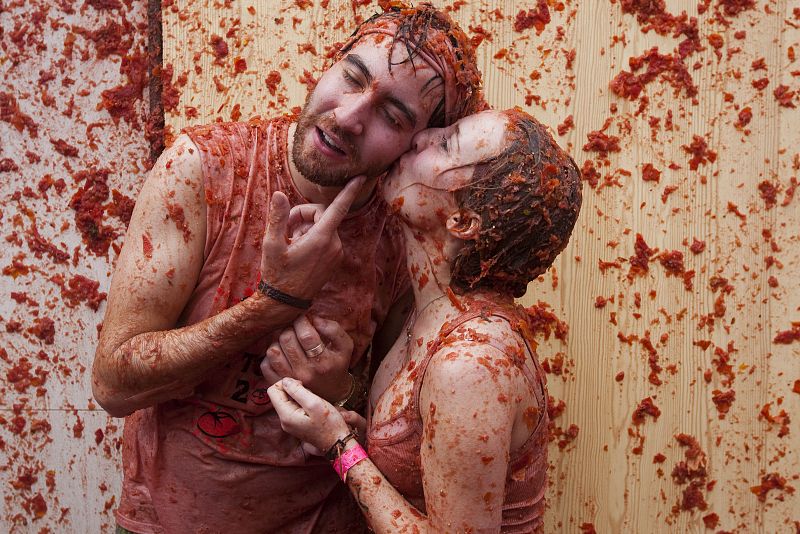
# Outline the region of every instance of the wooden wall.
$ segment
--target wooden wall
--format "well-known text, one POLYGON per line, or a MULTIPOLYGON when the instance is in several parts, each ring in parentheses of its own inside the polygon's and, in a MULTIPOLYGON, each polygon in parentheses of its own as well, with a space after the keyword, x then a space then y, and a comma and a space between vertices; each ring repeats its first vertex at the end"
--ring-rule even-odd
POLYGON ((150 146, 145 136, 147 81, 147 2, 101 2, 28 0, 4 2, 0 10, 0 437, 0 533, 81 533, 114 532, 113 511, 119 500, 121 421, 110 418, 92 399, 90 371, 114 261, 125 232, 125 224, 149 166, 150 146))
MULTIPOLYGON (((707 529, 743 532, 794 532, 800 519, 797 493, 799 471, 800 342, 777 343, 800 317, 798 292, 800 199, 791 199, 800 165, 798 116, 800 5, 793 1, 667 0, 663 14, 624 13, 621 3, 607 0, 460 2, 444 5, 476 41, 488 99, 497 109, 520 105, 544 122, 585 171, 584 204, 572 241, 550 272, 529 288, 524 304, 546 303, 569 330, 565 343, 554 332, 542 343, 540 356, 548 360, 550 395, 566 404, 555 422, 547 531, 553 532, 701 532, 707 529), (645 85, 638 97, 624 98, 610 89, 610 82, 655 47, 634 72, 645 85), (546 9, 550 22, 527 28, 521 15, 543 15, 546 9), (752 489, 766 491, 770 484, 782 486, 759 497, 752 489)), ((357 19, 377 10, 369 1, 289 0, 280 2, 163 1, 164 62, 173 84, 164 91, 167 122, 173 134, 188 124, 272 115, 302 105, 307 91, 302 80, 319 74, 330 46, 350 34, 357 19)), ((623 9, 634 10, 637 2, 627 1, 623 9)))

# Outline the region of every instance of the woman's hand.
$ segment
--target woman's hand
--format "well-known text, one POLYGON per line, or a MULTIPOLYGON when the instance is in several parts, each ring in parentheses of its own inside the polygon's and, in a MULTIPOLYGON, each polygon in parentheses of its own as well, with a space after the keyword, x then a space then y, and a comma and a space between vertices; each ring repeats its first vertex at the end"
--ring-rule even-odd
POLYGON ((290 434, 314 447, 320 452, 324 453, 339 439, 347 435, 351 431, 342 414, 332 405, 307 389, 297 380, 290 378, 284 378, 268 389, 268 394, 280 419, 282 429, 290 434))

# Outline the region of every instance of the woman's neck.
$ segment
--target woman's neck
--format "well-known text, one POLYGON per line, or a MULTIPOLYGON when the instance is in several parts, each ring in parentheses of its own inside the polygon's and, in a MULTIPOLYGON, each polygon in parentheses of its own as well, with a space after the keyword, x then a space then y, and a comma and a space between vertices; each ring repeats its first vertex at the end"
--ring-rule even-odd
POLYGON ((407 267, 415 299, 415 307, 418 312, 426 308, 435 300, 448 300, 440 298, 446 295, 451 279, 450 264, 458 249, 453 239, 446 235, 437 235, 430 233, 423 233, 406 225, 402 225, 405 237, 407 260, 407 267))
POLYGON ((468 303, 474 300, 482 300, 497 304, 511 304, 514 300, 511 295, 505 295, 489 289, 481 289, 469 291, 464 294, 455 294, 450 290, 451 274, 451 263, 464 243, 452 237, 444 230, 443 235, 436 235, 432 232, 424 234, 404 224, 403 229, 405 235, 407 259, 407 267, 414 295, 417 316, 436 317, 443 321, 468 307, 468 303))

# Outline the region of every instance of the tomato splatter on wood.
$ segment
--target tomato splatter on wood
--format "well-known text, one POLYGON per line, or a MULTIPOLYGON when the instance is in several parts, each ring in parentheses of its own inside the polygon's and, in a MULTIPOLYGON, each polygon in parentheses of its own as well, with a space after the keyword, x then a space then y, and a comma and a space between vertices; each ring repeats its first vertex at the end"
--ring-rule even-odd
POLYGON ((699 254, 705 250, 706 246, 705 240, 704 242, 693 237, 693 241, 690 247, 690 251, 694 254, 699 254))
POLYGON ((32 326, 27 329, 28 333, 32 334, 43 341, 45 344, 50 345, 54 343, 55 329, 54 321, 48 317, 35 317, 32 326))
POLYGON ((661 79, 673 87, 676 96, 682 91, 689 97, 697 97, 698 90, 681 56, 674 54, 660 54, 658 47, 653 47, 643 55, 631 57, 629 61, 630 71, 621 71, 609 84, 610 89, 619 96, 633 101, 639 97, 645 86, 657 80, 661 79), (646 70, 640 74, 635 74, 640 70, 646 66, 646 70))
POLYGON ((781 409, 778 414, 773 415, 771 412, 772 402, 767 402, 762 408, 759 413, 759 420, 764 420, 779 427, 778 436, 780 439, 790 433, 789 425, 790 421, 790 415, 783 409, 781 409))
POLYGON ((215 34, 211 36, 210 41, 212 52, 216 59, 216 62, 219 62, 228 55, 229 51, 228 45, 226 41, 220 36, 215 34))
POLYGON ((62 275, 56 275, 50 279, 60 286, 62 298, 65 304, 70 307, 75 307, 84 302, 92 311, 97 311, 101 303, 106 300, 107 294, 104 292, 99 292, 99 282, 79 274, 73 276, 65 283, 62 275))
POLYGON ((794 494, 794 487, 788 484, 786 478, 775 472, 767 474, 761 476, 761 480, 759 485, 753 486, 749 489, 757 498, 761 502, 766 502, 768 493, 771 491, 779 491, 794 494))
POLYGON ((83 186, 72 196, 69 205, 75 212, 75 223, 88 249, 97 256, 103 256, 108 254, 108 248, 118 234, 113 228, 104 224, 105 207, 103 203, 108 198, 109 190, 107 182, 110 171, 106 169, 92 169, 76 173, 74 177, 77 182, 84 181, 83 186))
POLYGON ((535 28, 537 35, 540 35, 546 26, 551 21, 551 17, 548 6, 547 0, 537 0, 536 8, 527 10, 522 10, 517 13, 513 27, 514 31, 521 32, 532 27, 535 28))
POLYGON ((718 514, 712 512, 702 517, 705 528, 710 529, 714 529, 718 526, 719 522, 719 518, 718 514))
POLYGON ((265 83, 271 96, 275 96, 279 85, 282 79, 281 74, 277 71, 274 70, 270 71, 265 79, 265 83))
POLYGON ((737 120, 733 125, 738 128, 743 128, 751 122, 753 114, 752 113, 752 108, 746 106, 739 111, 737 120))
POLYGON ((556 316, 551 310, 549 304, 539 301, 538 303, 529 307, 525 308, 528 317, 529 327, 533 335, 543 335, 546 341, 553 334, 556 339, 566 342, 568 331, 568 325, 556 316))
POLYGON ((637 232, 634 247, 634 255, 629 258, 630 269, 628 274, 628 278, 631 279, 635 276, 643 276, 649 272, 649 260, 657 253, 657 249, 651 249, 644 240, 643 236, 637 232))
POLYGON ((712 400, 719 414, 719 419, 724 419, 726 415, 729 411, 735 399, 735 391, 733 390, 723 391, 716 389, 712 393, 712 400))
POLYGON ((795 99, 796 91, 790 90, 789 86, 783 85, 779 85, 773 92, 774 97, 778 102, 780 106, 788 108, 795 108, 794 99, 795 99))
POLYGON ((673 507, 673 513, 677 513, 681 510, 686 511, 697 509, 702 511, 708 508, 704 495, 708 474, 706 469, 707 457, 700 447, 699 442, 690 435, 681 433, 674 436, 680 445, 687 448, 684 453, 685 460, 679 461, 675 466, 671 474, 673 481, 679 485, 688 485, 683 489, 681 501, 673 507))
POLYGON ((652 397, 645 397, 639 404, 632 414, 632 420, 633 424, 638 426, 644 423, 646 414, 647 415, 651 416, 656 422, 661 414, 661 411, 655 404, 652 397))
POLYGON ((773 339, 773 343, 780 344, 790 344, 796 341, 800 341, 800 322, 794 323, 793 321, 791 329, 778 332, 773 339))
POLYGON ((605 156, 610 152, 620 152, 619 137, 613 135, 609 136, 602 131, 592 131, 587 134, 587 143, 583 146, 583 150, 589 152, 597 152, 604 156, 605 156))
POLYGON ((648 182, 652 182, 659 183, 661 175, 661 171, 657 169, 650 163, 645 163, 642 168, 642 180, 648 182))
POLYGON ((692 156, 689 163, 690 169, 695 170, 701 165, 705 165, 710 162, 711 163, 715 162, 717 157, 717 153, 709 148, 706 139, 697 135, 693 135, 692 142, 688 145, 683 145, 681 148, 688 154, 692 156))
POLYGON ((38 138, 38 126, 31 116, 23 112, 20 108, 15 96, 11 93, 0 92, 0 120, 10 124, 20 132, 27 130, 31 138, 38 138))
POLYGON ((119 72, 127 77, 127 82, 102 91, 101 96, 101 102, 98 106, 99 109, 106 109, 116 125, 121 118, 135 127, 139 127, 139 113, 136 108, 136 102, 143 98, 143 92, 148 83, 148 73, 149 67, 148 58, 144 53, 136 52, 124 57, 121 62, 119 72))

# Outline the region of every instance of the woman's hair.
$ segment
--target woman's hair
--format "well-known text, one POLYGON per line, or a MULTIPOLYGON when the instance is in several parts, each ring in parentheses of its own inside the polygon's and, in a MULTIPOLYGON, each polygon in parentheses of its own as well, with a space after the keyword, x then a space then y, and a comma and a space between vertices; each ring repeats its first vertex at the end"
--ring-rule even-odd
POLYGON ((489 288, 520 297, 525 293, 528 283, 546 271, 567 244, 579 213, 582 198, 580 172, 573 159, 559 147, 544 126, 519 108, 503 112, 509 118, 504 151, 476 165, 471 183, 454 192, 459 208, 475 211, 481 218, 481 226, 476 240, 467 241, 454 260, 451 270, 451 285, 458 290, 489 288))

